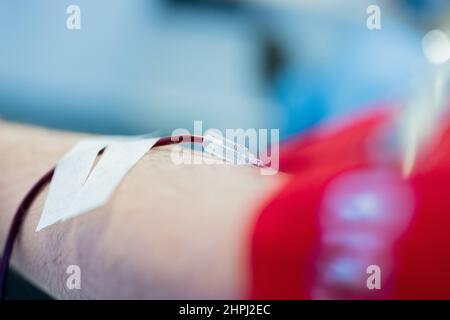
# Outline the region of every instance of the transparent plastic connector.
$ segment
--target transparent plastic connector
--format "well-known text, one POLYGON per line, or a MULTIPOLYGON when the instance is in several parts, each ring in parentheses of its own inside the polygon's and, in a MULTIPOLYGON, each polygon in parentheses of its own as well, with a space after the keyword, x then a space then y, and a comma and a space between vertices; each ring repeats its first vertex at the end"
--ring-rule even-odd
POLYGON ((212 133, 207 133, 203 138, 203 147, 206 152, 220 158, 229 163, 240 165, 250 165, 258 167, 263 167, 266 165, 264 163, 249 151, 246 147, 227 139, 220 135, 212 133))

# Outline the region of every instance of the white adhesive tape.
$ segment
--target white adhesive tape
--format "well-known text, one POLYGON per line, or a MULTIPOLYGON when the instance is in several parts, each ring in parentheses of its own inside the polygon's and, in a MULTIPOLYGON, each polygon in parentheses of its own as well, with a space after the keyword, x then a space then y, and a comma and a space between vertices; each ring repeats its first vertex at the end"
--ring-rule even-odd
POLYGON ((66 220, 104 205, 108 202, 114 191, 130 169, 152 148, 159 138, 149 138, 137 137, 125 138, 105 137, 103 138, 81 141, 58 162, 42 214, 36 229, 38 231, 59 221, 66 220), (106 148, 96 166, 93 168, 96 159, 100 151, 106 148))

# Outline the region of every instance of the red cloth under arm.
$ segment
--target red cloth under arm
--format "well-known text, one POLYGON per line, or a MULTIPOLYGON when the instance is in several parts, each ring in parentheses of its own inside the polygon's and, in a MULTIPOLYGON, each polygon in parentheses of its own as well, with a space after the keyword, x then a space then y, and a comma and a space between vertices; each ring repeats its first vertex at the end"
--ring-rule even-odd
MULTIPOLYGON (((255 223, 251 239, 251 262, 252 278, 249 298, 260 299, 298 299, 355 297, 355 293, 346 296, 345 285, 330 294, 317 294, 320 282, 326 275, 321 274, 320 262, 328 253, 323 250, 324 233, 323 210, 324 195, 333 181, 348 174, 372 169, 372 163, 367 151, 367 141, 390 117, 390 112, 380 111, 350 122, 338 129, 325 133, 321 130, 312 132, 288 143, 280 148, 280 170, 291 175, 291 179, 261 211, 255 223)), ((426 160, 419 163, 412 176, 405 182, 399 178, 398 189, 395 177, 389 185, 394 193, 402 188, 403 182, 411 192, 414 204, 408 222, 386 250, 392 254, 383 267, 390 271, 382 274, 383 285, 381 290, 358 291, 356 298, 392 298, 396 299, 413 298, 450 298, 450 180, 450 131, 446 130, 440 143, 426 160)), ((377 238, 381 239, 390 231, 377 231, 377 238)), ((386 198, 391 193, 386 190, 386 198)), ((398 212, 388 212, 394 216, 398 212)))

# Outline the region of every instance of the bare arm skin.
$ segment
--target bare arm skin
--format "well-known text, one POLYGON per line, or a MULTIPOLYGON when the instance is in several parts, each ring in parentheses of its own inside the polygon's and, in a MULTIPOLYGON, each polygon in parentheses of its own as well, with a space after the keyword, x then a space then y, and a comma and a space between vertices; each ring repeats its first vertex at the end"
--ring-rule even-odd
MULTIPOLYGON (((251 230, 259 208, 284 179, 280 174, 273 176, 261 176, 256 169, 249 167, 214 165, 174 165, 170 157, 171 147, 154 148, 134 167, 121 184, 107 206, 49 227, 39 232, 34 232, 42 210, 48 188, 37 199, 27 217, 14 249, 13 267, 35 284, 54 297, 62 299, 106 299, 225 298, 245 298, 248 276, 248 243, 251 230), (67 277, 66 270, 69 265, 78 265, 81 269, 81 290, 69 290, 66 286, 67 277)), ((14 211, 30 187, 56 163, 58 159, 80 139, 81 135, 18 125, 0 121, 0 244, 2 249, 14 211)))

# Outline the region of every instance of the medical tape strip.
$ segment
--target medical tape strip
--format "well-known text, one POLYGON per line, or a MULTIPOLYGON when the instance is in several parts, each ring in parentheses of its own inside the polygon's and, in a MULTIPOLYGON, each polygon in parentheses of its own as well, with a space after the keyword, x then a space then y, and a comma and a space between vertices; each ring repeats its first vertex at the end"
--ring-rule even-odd
POLYGON ((97 139, 81 141, 58 162, 41 218, 35 231, 39 231, 57 222, 65 220, 99 207, 105 205, 129 170, 152 148, 159 138, 146 138, 141 137, 123 138, 106 137, 97 139), (99 152, 106 148, 96 166, 92 169, 99 152))

